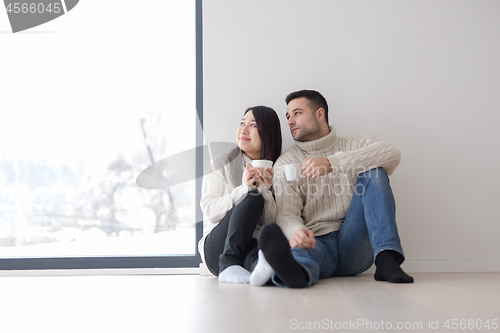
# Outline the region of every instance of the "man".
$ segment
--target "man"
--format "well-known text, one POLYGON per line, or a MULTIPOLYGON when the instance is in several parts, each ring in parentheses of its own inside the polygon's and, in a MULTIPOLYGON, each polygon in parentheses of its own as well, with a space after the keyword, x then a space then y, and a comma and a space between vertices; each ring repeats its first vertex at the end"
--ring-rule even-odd
POLYGON ((275 164, 275 187, 277 207, 277 223, 269 224, 262 228, 259 237, 260 252, 258 264, 251 280, 252 285, 264 285, 272 274, 274 284, 295 288, 306 287, 316 283, 318 279, 334 276, 354 276, 368 269, 375 262, 377 268, 374 277, 377 281, 387 281, 395 283, 412 283, 414 279, 399 268, 404 259, 395 219, 395 203, 388 176, 393 173, 400 161, 400 153, 394 146, 382 141, 377 141, 372 136, 352 137, 337 137, 334 128, 328 125, 328 104, 318 91, 302 90, 291 93, 286 97, 287 109, 286 115, 291 133, 296 144, 282 154, 275 164), (283 167, 288 164, 301 164, 303 176, 299 181, 289 182, 284 178, 283 167))

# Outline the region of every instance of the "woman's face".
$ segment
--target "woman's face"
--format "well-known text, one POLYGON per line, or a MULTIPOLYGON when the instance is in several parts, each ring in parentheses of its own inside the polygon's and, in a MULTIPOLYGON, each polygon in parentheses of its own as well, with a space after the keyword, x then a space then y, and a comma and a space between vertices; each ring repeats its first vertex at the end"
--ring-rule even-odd
POLYGON ((259 136, 256 122, 254 118, 252 109, 245 114, 240 123, 237 129, 237 140, 239 148, 244 151, 246 155, 252 159, 260 159, 261 151, 261 141, 259 136))

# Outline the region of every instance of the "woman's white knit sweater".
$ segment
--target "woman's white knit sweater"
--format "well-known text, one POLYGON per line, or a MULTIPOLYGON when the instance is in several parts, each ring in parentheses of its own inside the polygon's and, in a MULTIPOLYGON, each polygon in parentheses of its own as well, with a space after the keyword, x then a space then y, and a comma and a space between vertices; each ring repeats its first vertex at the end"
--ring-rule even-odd
POLYGON ((274 167, 274 189, 276 196, 277 222, 289 240, 297 229, 308 229, 314 232, 315 236, 320 236, 340 229, 349 208, 354 189, 358 194, 361 189, 354 188, 358 174, 381 166, 388 174, 392 174, 400 161, 400 153, 398 149, 384 141, 378 141, 372 136, 351 137, 337 137, 335 129, 330 127, 331 133, 317 140, 304 142, 296 141, 294 145, 280 156, 274 167), (304 160, 315 157, 325 157, 329 159, 333 172, 315 179, 302 178, 297 182, 287 182, 283 173, 283 165, 290 164, 301 164, 304 160))
POLYGON ((203 262, 205 262, 204 249, 205 238, 211 229, 217 225, 238 202, 251 190, 256 190, 261 193, 265 201, 263 211, 257 226, 252 237, 256 238, 261 226, 266 223, 275 221, 276 205, 272 194, 270 190, 270 186, 264 187, 260 185, 249 187, 242 181, 241 177, 237 180, 238 186, 231 181, 231 175, 235 173, 234 168, 241 168, 241 175, 247 162, 251 162, 250 158, 244 154, 240 153, 233 161, 229 161, 227 154, 215 159, 212 163, 212 168, 216 170, 204 176, 202 184, 202 197, 200 203, 201 209, 204 215, 204 225, 210 224, 211 228, 203 237, 198 244, 198 249, 201 255, 203 262))

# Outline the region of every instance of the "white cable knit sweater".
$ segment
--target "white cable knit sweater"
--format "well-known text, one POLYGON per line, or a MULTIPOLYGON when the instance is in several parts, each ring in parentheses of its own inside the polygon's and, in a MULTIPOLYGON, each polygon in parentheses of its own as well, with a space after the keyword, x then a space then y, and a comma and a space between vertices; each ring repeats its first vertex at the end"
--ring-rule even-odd
MULTIPOLYGON (((252 237, 256 238, 261 226, 266 223, 275 221, 276 205, 269 186, 263 187, 258 184, 257 186, 249 187, 240 178, 236 181, 242 185, 236 186, 229 179, 234 172, 233 168, 240 168, 244 169, 247 162, 251 162, 250 158, 244 154, 240 153, 230 164, 227 154, 213 160, 212 165, 216 170, 204 176, 202 184, 202 197, 200 203, 201 209, 204 215, 204 220, 205 226, 208 222, 211 227, 209 231, 221 221, 233 207, 241 199, 251 190, 256 190, 261 193, 265 201, 263 211, 257 226, 252 237)), ((203 262, 205 262, 204 249, 205 239, 209 232, 206 232, 198 244, 198 249, 201 255, 203 262)))
POLYGON ((298 142, 280 156, 274 167, 274 188, 276 196, 277 216, 277 222, 289 240, 297 229, 308 229, 314 232, 315 236, 320 236, 333 231, 339 230, 350 206, 352 196, 358 174, 381 166, 390 176, 400 162, 400 152, 393 146, 383 141, 377 141, 373 136, 349 137, 337 137, 335 129, 330 127, 331 133, 317 140, 305 142, 298 142), (333 172, 315 179, 302 178, 297 182, 287 182, 283 173, 283 164, 300 164, 306 159, 314 157, 325 157, 329 159, 333 172))

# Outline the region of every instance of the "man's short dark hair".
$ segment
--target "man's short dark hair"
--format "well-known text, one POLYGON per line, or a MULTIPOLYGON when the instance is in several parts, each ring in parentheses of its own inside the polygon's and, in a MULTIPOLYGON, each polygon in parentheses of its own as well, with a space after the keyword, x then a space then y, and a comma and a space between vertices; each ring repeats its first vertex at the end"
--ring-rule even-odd
POLYGON ((312 109, 314 113, 317 109, 322 108, 325 110, 325 119, 327 124, 329 124, 328 119, 328 105, 326 100, 319 92, 312 90, 301 90, 290 93, 286 98, 285 101, 287 105, 293 100, 298 98, 305 97, 309 101, 309 105, 311 109, 312 109))

